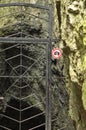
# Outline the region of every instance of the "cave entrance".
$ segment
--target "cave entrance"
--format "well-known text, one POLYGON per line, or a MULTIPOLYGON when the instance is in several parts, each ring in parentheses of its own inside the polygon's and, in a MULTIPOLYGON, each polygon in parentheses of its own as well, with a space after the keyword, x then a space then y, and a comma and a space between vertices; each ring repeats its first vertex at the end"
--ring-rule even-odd
POLYGON ((54 41, 52 38, 52 5, 46 6, 37 5, 33 4, 26 3, 22 3, 18 2, 20 3, 0 3, 0 12, 4 12, 0 14, 0 25, 1 23, 0 32, 0 69, 0 104, 0 130, 51 130, 51 103, 50 97, 51 75, 51 53, 52 45, 51 45, 54 41))

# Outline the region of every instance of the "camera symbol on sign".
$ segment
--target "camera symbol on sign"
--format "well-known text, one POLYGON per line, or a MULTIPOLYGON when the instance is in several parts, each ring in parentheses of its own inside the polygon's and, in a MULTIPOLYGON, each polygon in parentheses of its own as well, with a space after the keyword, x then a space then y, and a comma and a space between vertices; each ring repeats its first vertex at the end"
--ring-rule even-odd
POLYGON ((58 48, 54 48, 52 51, 52 58, 56 59, 60 59, 62 56, 62 51, 58 48))

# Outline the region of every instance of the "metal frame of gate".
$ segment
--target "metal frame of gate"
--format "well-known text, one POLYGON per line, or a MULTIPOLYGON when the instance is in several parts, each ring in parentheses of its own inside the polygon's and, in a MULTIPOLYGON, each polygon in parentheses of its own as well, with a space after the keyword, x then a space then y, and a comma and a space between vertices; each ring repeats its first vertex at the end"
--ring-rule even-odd
MULTIPOLYGON (((13 44, 11 43, 15 44, 13 43, 17 44, 16 43, 20 44, 20 47, 22 44, 37 43, 45 43, 47 47, 47 51, 45 52, 47 52, 46 56, 47 54, 46 67, 46 118, 45 129, 47 130, 51 130, 51 121, 52 123, 51 118, 51 95, 50 97, 51 93, 50 91, 51 83, 51 54, 52 46, 52 42, 56 41, 56 39, 53 39, 52 36, 52 5, 46 6, 37 5, 33 4, 25 3, 9 3, 5 4, 0 4, 0 8, 10 7, 13 6, 17 6, 21 7, 23 6, 28 7, 37 8, 41 9, 46 10, 49 12, 48 27, 48 29, 49 37, 47 38, 41 38, 37 39, 36 37, 36 39, 32 38, 14 37, 0 37, 0 43, 6 43, 13 44)), ((0 76, 0 77, 4 78, 2 77, 7 77, 6 75, 4 76, 0 76)), ((21 130, 21 122, 20 125, 19 130, 21 130)), ((22 79, 24 77, 20 75, 19 75, 22 79)), ((2 127, 5 129, 8 129, 3 126, 2 127)), ((22 61, 21 59, 21 63, 22 65, 22 61)), ((32 128, 31 130, 33 130, 32 128)))

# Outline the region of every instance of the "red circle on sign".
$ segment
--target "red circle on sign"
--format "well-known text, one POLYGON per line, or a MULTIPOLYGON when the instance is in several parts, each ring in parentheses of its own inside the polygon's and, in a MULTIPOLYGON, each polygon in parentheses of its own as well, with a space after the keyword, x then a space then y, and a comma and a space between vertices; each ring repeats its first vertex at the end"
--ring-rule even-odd
POLYGON ((58 48, 54 48, 52 51, 52 57, 55 59, 60 59, 62 56, 62 51, 58 48))

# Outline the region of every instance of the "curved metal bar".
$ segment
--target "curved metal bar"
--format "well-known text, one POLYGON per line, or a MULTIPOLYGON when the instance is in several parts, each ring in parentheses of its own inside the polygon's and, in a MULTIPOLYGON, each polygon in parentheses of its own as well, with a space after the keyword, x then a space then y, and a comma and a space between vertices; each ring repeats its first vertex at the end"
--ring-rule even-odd
POLYGON ((16 3, 12 3, 0 4, 0 7, 4 7, 13 6, 24 6, 29 7, 42 9, 49 10, 49 7, 40 5, 27 3, 22 3, 18 2, 16 3))

